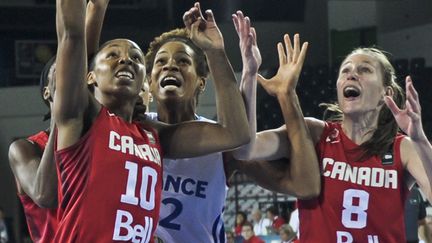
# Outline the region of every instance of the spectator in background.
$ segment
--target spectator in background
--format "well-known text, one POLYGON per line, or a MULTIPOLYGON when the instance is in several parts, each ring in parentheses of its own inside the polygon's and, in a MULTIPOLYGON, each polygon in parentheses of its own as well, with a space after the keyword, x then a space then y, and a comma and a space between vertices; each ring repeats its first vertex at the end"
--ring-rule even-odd
POLYGON ((280 227, 279 234, 281 241, 281 243, 289 243, 294 242, 294 241, 296 238, 296 233, 293 229, 289 224, 285 224, 280 227))
POLYGON ((230 231, 226 231, 225 233, 226 237, 226 243, 235 243, 235 237, 234 232, 230 231))
POLYGON ((272 222, 267 218, 266 217, 262 217, 262 214, 259 208, 255 208, 252 212, 253 228, 255 234, 258 235, 267 235, 267 227, 270 227, 272 222))
POLYGON ((285 221, 280 215, 279 217, 278 210, 274 207, 272 206, 268 208, 266 212, 267 218, 272 222, 271 227, 271 231, 273 232, 268 232, 269 234, 273 233, 278 234, 280 228, 284 223, 285 225, 285 221))
POLYGON ((248 222, 245 222, 242 227, 242 231, 241 234, 244 239, 243 243, 265 243, 262 239, 255 235, 252 224, 248 222))
POLYGON ((235 224, 234 232, 236 236, 238 236, 242 234, 242 229, 243 225, 247 222, 247 217, 245 212, 241 211, 240 211, 236 213, 235 224))
POLYGON ((418 242, 423 243, 432 243, 432 215, 427 215, 425 219, 424 231, 423 232, 422 231, 423 235, 420 234, 421 240, 418 242))
POLYGON ((405 204, 405 225, 406 239, 407 243, 419 242, 419 236, 420 230, 424 230, 424 227, 426 223, 426 215, 425 202, 416 183, 412 188, 409 194, 408 199, 405 204))
POLYGON ((292 212, 290 216, 289 223, 289 224, 295 233, 296 231, 297 239, 299 239, 299 222, 300 224, 299 219, 298 208, 296 207, 292 212))
POLYGON ((8 242, 8 238, 9 239, 7 230, 5 218, 4 211, 2 207, 0 207, 0 243, 4 243, 8 242))

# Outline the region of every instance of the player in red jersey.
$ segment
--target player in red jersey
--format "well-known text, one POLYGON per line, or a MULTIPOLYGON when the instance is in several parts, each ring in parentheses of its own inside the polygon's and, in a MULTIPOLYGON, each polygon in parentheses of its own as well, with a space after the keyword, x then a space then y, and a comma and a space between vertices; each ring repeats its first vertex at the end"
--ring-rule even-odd
MULTIPOLYGON (((52 118, 50 128, 27 138, 14 141, 11 145, 9 151, 9 162, 16 179, 18 195, 23 205, 24 210, 30 235, 33 242, 52 242, 57 226, 57 178, 56 167, 54 163, 54 136, 51 132, 54 126, 52 118)), ((98 47, 100 33, 105 12, 109 0, 98 0, 87 3, 87 9, 86 30, 90 33, 87 36, 89 53, 94 53, 98 47)), ((44 101, 51 110, 53 103, 53 99, 55 88, 55 58, 53 57, 45 66, 41 74, 40 84, 42 97, 44 101)), ((44 119, 49 119, 51 114, 49 112, 44 119)))
MULTIPOLYGON (((300 232, 300 240, 306 242, 405 242, 404 223, 404 203, 407 192, 415 180, 419 184, 423 192, 431 199, 432 159, 432 148, 422 128, 419 99, 410 77, 406 78, 407 99, 404 104, 403 91, 395 81, 394 69, 382 51, 372 48, 359 48, 348 55, 341 65, 337 84, 338 104, 328 108, 337 112, 331 123, 311 118, 306 119, 312 139, 315 143, 321 169, 321 178, 322 188, 320 196, 316 199, 306 200, 299 200, 300 232), (405 132, 406 136, 398 135, 398 128, 405 132)), ((251 157, 263 159, 286 156, 290 151, 283 140, 288 129, 284 126, 278 129, 264 131, 257 134, 251 157)), ((276 91, 284 80, 283 73, 289 71, 281 65, 276 75, 270 80, 260 77, 260 82, 269 93, 276 91)))
POLYGON ((201 15, 198 4, 184 14, 185 23, 191 28, 192 39, 206 54, 216 82, 220 82, 225 89, 219 100, 219 116, 223 119, 221 124, 194 122, 169 125, 146 121, 142 124, 132 122, 133 109, 145 78, 144 56, 138 45, 128 39, 115 39, 104 44, 94 58, 87 73, 86 47, 84 28, 85 0, 57 0, 58 45, 56 78, 57 82, 53 112, 58 130, 56 155, 61 181, 59 196, 62 213, 55 242, 107 242, 122 241, 151 242, 158 218, 162 185, 162 150, 165 156, 190 157, 234 148, 248 142, 247 119, 242 97, 236 86, 235 77, 225 53, 222 36, 216 27, 212 13, 208 11, 206 19, 201 15), (87 83, 94 86, 94 96, 87 90, 87 83))

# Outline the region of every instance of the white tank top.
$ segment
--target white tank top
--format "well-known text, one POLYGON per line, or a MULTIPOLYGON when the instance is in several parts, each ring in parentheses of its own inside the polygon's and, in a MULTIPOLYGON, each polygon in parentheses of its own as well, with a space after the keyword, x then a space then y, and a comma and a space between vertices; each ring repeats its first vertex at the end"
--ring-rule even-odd
MULTIPOLYGON (((224 205, 228 189, 226 182, 222 153, 214 153, 204 156, 177 160, 167 159, 163 159, 163 183, 162 198, 159 223, 155 234, 162 242, 167 243, 175 242, 176 243, 189 243, 193 242, 214 243, 225 242, 225 235, 223 221, 223 217, 224 205)), ((153 120, 157 120, 157 113, 148 113, 147 115, 153 120)), ((197 116, 198 121, 215 122, 206 118, 197 116)), ((192 147, 194 143, 190 140, 192 147)))

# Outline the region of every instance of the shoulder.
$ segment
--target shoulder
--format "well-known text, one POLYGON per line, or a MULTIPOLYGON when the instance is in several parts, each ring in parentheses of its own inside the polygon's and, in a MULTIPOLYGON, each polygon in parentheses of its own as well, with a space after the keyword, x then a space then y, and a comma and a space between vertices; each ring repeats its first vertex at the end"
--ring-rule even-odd
POLYGON ((9 148, 9 153, 8 153, 10 165, 12 166, 20 163, 24 163, 28 160, 23 160, 22 158, 29 156, 33 154, 39 154, 42 152, 40 148, 34 143, 26 139, 19 139, 11 143, 11 144, 9 148))
POLYGON ((307 126, 308 126, 311 136, 315 145, 320 139, 325 127, 327 123, 321 120, 311 117, 306 117, 305 120, 307 126))

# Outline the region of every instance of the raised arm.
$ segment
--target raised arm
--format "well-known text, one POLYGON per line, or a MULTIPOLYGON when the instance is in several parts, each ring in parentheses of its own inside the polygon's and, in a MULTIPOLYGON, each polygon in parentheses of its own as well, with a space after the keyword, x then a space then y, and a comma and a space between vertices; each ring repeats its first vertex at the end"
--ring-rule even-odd
POLYGON ((189 157, 206 154, 213 152, 233 149, 246 143, 249 142, 248 126, 245 108, 242 97, 236 83, 235 75, 229 62, 225 52, 223 38, 214 20, 213 13, 209 10, 206 11, 206 19, 202 16, 199 3, 195 3, 194 7, 185 13, 183 18, 186 26, 191 32, 191 38, 194 43, 203 50, 206 56, 215 85, 218 124, 188 122, 173 126, 169 131, 161 131, 160 134, 161 141, 167 156, 182 157, 189 157), (192 145, 184 141, 194 141, 193 147, 192 145))
MULTIPOLYGON (((294 47, 288 35, 283 36, 285 45, 277 43, 280 66, 276 75, 268 80, 261 77, 259 81, 268 93, 277 97, 281 108, 285 123, 285 129, 287 140, 285 144, 280 144, 280 146, 286 147, 289 157, 289 163, 286 159, 284 164, 278 164, 286 167, 283 174, 279 172, 280 177, 279 180, 269 180, 267 185, 280 189, 277 191, 285 191, 301 197, 319 196, 320 188, 320 174, 318 160, 311 135, 308 127, 303 116, 295 89, 306 54, 308 43, 304 43, 300 49, 300 39, 298 33, 294 37, 294 47)), ((277 167, 266 166, 262 168, 275 171, 277 167)))
POLYGON ((90 0, 87 5, 85 25, 87 46, 87 54, 89 57, 95 54, 99 47, 100 37, 107 7, 109 3, 109 0, 90 0))
POLYGON ((256 33, 254 28, 251 25, 249 17, 245 17, 241 11, 238 11, 232 15, 234 25, 239 38, 239 44, 243 63, 242 74, 240 85, 240 90, 242 94, 246 108, 248 121, 249 121, 249 128, 250 142, 235 150, 233 154, 236 159, 245 160, 249 159, 249 152, 255 143, 256 129, 256 96, 257 78, 258 70, 262 61, 260 52, 257 45, 256 33))
POLYGON ((432 199, 432 147, 422 127, 421 114, 421 108, 418 94, 414 87, 411 77, 406 77, 406 107, 400 110, 390 96, 386 96, 384 100, 387 106, 391 111, 401 129, 407 134, 408 138, 404 139, 401 144, 401 157, 402 161, 412 177, 416 180, 421 190, 426 196, 431 203, 432 199))
POLYGON ((88 108, 89 100, 87 86, 85 79, 87 71, 87 57, 85 36, 85 18, 86 0, 57 0, 56 4, 57 16, 57 23, 58 45, 56 67, 56 90, 54 100, 53 112, 58 130, 57 145, 57 149, 61 149, 69 146, 77 142, 82 135, 84 112, 88 108))

